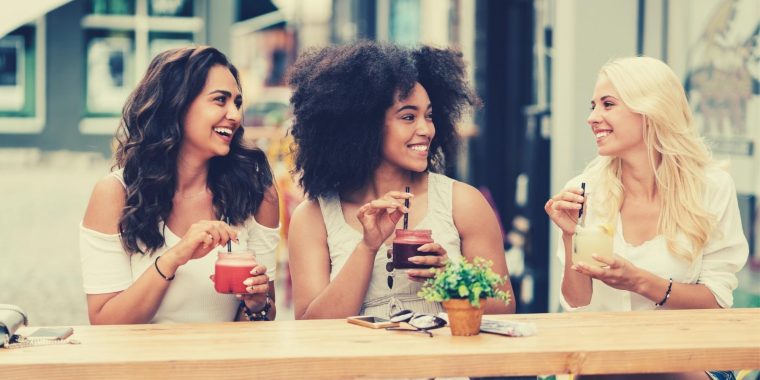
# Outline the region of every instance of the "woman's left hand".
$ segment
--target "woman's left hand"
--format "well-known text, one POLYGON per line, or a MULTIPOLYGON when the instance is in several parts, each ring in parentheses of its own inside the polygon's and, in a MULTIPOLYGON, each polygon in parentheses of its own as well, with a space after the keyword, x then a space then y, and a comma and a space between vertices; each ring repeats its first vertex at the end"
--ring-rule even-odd
MULTIPOLYGON (((414 256, 409 258, 409 261, 415 264, 432 266, 434 268, 440 267, 444 266, 448 258, 446 250, 439 244, 435 243, 428 243, 419 247, 418 252, 432 253, 434 255, 424 256, 414 256)), ((431 269, 408 269, 407 274, 411 280, 421 282, 433 277, 435 274, 431 269)))
POLYGON ((607 265, 606 269, 584 263, 580 263, 571 267, 571 268, 580 273, 603 282, 609 286, 617 289, 630 291, 634 292, 637 287, 640 269, 627 260, 617 255, 610 257, 601 256, 594 254, 592 258, 607 265))
POLYGON ((264 265, 258 264, 252 268, 250 274, 253 276, 248 278, 243 282, 246 287, 247 294, 240 294, 236 296, 243 300, 249 310, 259 310, 265 307, 267 295, 269 291, 269 279, 266 273, 267 269, 264 265))

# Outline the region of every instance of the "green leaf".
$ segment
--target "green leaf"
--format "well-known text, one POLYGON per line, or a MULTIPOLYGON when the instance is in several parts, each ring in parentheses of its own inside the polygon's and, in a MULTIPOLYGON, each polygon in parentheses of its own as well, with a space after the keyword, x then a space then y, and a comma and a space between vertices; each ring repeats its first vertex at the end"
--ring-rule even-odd
POLYGON ((443 267, 436 269, 434 278, 427 280, 418 294, 423 299, 434 302, 439 302, 450 299, 468 299, 473 306, 479 307, 481 299, 494 298, 509 303, 511 295, 497 288, 506 282, 506 277, 503 278, 491 270, 492 262, 477 257, 471 262, 463 258, 457 262, 449 260, 443 267))
POLYGON ((483 291, 479 284, 476 284, 473 288, 472 290, 473 298, 478 299, 480 298, 483 291))

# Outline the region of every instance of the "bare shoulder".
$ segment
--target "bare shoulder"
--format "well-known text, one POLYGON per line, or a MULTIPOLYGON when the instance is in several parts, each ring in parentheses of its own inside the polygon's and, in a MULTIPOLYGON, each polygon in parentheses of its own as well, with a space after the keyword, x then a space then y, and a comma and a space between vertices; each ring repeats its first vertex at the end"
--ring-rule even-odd
POLYGON ((471 185, 460 181, 454 180, 453 187, 453 194, 454 202, 465 200, 473 200, 480 199, 485 200, 482 194, 478 189, 471 185))
POLYGON ((279 194, 277 189, 275 185, 271 185, 265 192, 264 195, 264 202, 270 203, 271 204, 275 204, 275 205, 279 203, 279 194))
POLYGON ((453 199, 452 206, 453 218, 458 230, 465 230, 482 226, 484 221, 496 221, 495 215, 493 210, 481 192, 476 188, 468 184, 458 181, 454 181, 453 188, 453 199))
MULTIPOLYGON (((463 211, 475 207, 489 206, 483 194, 476 188, 469 184, 458 181, 454 181, 453 186, 453 207, 455 211, 458 209, 463 211)), ((473 210, 471 211, 475 212, 478 210, 473 210)))
POLYGON ((126 192, 121 182, 112 175, 107 175, 96 183, 90 198, 82 223, 84 227, 103 233, 110 234, 114 234, 118 233, 118 224, 125 206, 126 192))
POLYGON ((322 243, 326 244, 327 236, 327 231, 318 200, 307 199, 300 203, 295 209, 291 218, 289 229, 290 243, 298 244, 309 243, 322 243))
POLYGON ((256 221, 262 225, 272 228, 276 228, 279 224, 279 196, 276 187, 272 184, 265 192, 261 203, 255 214, 256 221))
POLYGON ((320 228, 324 231, 324 221, 322 217, 322 212, 318 201, 316 200, 307 199, 300 203, 294 210, 291 223, 307 225, 320 228))

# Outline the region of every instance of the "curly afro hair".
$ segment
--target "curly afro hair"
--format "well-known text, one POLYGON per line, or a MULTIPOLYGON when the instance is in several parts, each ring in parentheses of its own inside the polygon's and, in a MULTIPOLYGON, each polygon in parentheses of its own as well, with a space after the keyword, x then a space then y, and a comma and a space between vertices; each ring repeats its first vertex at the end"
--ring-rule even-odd
POLYGON ((466 81, 465 68, 461 53, 453 50, 428 47, 406 48, 395 45, 365 41, 352 44, 308 50, 301 55, 290 71, 289 83, 293 90, 291 101, 295 116, 293 126, 295 164, 294 173, 310 199, 353 191, 366 185, 381 162, 385 112, 394 103, 396 95, 405 100, 417 81, 427 90, 433 108, 433 122, 437 133, 431 143, 428 161, 428 170, 439 171, 445 169, 446 162, 454 163, 460 139, 455 127, 463 112, 481 103, 466 81))

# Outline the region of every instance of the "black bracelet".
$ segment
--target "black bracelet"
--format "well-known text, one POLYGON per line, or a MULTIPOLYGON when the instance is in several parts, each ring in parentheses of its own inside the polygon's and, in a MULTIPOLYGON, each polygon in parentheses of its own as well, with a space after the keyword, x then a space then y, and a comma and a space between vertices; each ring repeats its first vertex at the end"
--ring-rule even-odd
POLYGON ((669 284, 664 297, 660 302, 655 304, 656 307, 660 307, 664 305, 668 300, 670 296, 672 288, 673 282, 672 278, 669 278, 669 284))
POLYGON ((242 309, 244 317, 248 321, 269 321, 268 314, 271 308, 272 304, 271 298, 267 295, 264 307, 260 310, 255 312, 250 310, 246 305, 244 301, 240 300, 240 308, 242 309))
POLYGON ((157 264, 158 260, 161 256, 157 256, 154 262, 154 264, 155 268, 160 276, 166 280, 166 281, 170 281, 174 279, 176 275, 176 273, 169 277, 166 276, 162 273, 157 264))

